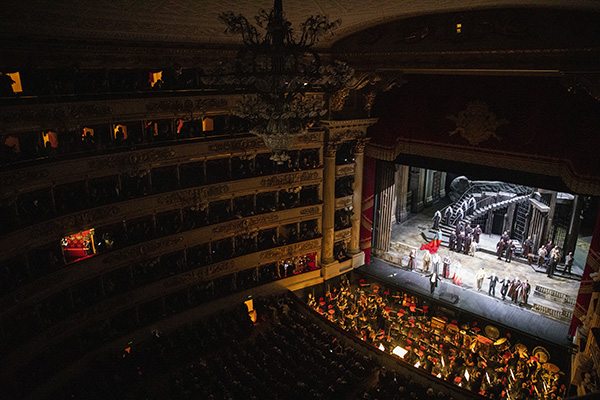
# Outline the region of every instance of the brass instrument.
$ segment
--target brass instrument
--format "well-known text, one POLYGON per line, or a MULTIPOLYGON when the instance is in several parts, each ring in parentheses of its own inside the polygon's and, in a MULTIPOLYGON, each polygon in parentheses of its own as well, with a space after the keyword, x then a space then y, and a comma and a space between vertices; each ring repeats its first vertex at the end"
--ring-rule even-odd
POLYGON ((498 352, 503 352, 510 349, 510 343, 506 337, 504 337, 495 341, 493 344, 498 352))

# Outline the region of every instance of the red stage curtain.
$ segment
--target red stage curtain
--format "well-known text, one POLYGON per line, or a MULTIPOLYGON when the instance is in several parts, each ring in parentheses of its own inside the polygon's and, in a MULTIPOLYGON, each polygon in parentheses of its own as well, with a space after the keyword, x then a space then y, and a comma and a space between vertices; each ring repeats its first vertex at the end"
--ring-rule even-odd
POLYGON ((364 158, 363 180, 362 197, 362 211, 360 229, 360 248, 365 252, 365 264, 370 264, 371 243, 372 233, 372 227, 374 207, 375 168, 376 164, 376 159, 366 156, 364 158))
POLYGON ((589 274, 599 271, 600 267, 600 212, 597 219, 586 262, 578 294, 571 324, 569 330, 569 335, 574 336, 577 328, 581 323, 580 318, 587 313, 588 308, 591 298, 593 287, 593 281, 589 274))

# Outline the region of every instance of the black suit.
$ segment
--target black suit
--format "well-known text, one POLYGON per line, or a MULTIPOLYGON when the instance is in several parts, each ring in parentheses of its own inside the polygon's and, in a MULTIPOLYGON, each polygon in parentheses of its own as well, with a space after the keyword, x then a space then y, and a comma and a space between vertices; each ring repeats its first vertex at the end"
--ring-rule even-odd
POLYGON ((495 296, 495 287, 497 282, 499 281, 497 276, 495 275, 491 275, 486 279, 490 279, 488 294, 492 296, 495 296))

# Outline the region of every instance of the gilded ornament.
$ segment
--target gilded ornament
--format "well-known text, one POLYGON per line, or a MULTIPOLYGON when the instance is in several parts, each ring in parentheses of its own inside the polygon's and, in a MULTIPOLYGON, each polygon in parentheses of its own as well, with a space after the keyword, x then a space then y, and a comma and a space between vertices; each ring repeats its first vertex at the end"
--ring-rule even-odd
POLYGON ((501 126, 509 123, 504 119, 498 119, 494 113, 489 111, 489 107, 486 103, 479 101, 474 101, 467 104, 466 109, 458 113, 458 116, 450 115, 446 117, 455 122, 457 128, 448 134, 451 136, 458 133, 472 145, 476 145, 490 138, 494 138, 499 141, 502 139, 496 134, 496 129, 501 126))

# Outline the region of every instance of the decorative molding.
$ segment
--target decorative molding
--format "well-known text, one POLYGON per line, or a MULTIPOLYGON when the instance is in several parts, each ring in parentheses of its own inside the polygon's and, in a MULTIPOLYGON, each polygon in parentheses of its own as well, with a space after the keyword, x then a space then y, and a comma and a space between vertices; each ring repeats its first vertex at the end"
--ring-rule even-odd
POLYGON ((352 227, 344 229, 343 230, 335 231, 334 236, 334 244, 335 242, 344 241, 349 241, 351 238, 351 233, 352 227))
POLYGON ((262 187, 270 187, 304 182, 319 179, 320 177, 320 173, 316 171, 304 171, 282 175, 277 175, 262 179, 260 183, 262 187))
POLYGON ((319 143, 321 146, 323 142, 323 133, 322 131, 320 132, 310 132, 302 134, 297 135, 295 138, 294 143, 299 144, 308 144, 319 143))
POLYGON ((119 168, 140 169, 141 164, 145 167, 141 169, 150 168, 147 164, 175 158, 177 152, 171 148, 161 148, 144 151, 139 151, 113 155, 105 157, 99 157, 88 161, 87 167, 93 170, 97 170, 119 168))
POLYGON ((335 142, 328 142, 325 144, 324 151, 324 156, 327 157, 332 158, 336 156, 337 149, 339 146, 339 144, 335 142))
POLYGON ((329 120, 321 121, 321 125, 325 128, 328 133, 328 142, 340 142, 354 140, 358 138, 364 138, 368 127, 376 123, 379 120, 376 118, 366 118, 368 119, 346 120, 329 120))
POLYGON ((315 206, 311 207, 308 207, 301 210, 300 213, 302 215, 316 215, 321 213, 321 206, 315 206))
POLYGON ((0 175, 0 193, 8 193, 11 186, 23 184, 30 181, 41 180, 46 178, 50 175, 50 171, 46 168, 42 169, 21 170, 13 171, 9 174, 0 175))
POLYGON ((364 129, 358 128, 360 129, 346 129, 342 131, 338 131, 330 134, 331 140, 338 142, 342 142, 354 140, 363 136, 366 135, 366 126, 364 129))
POLYGON ((364 153, 364 148, 365 150, 366 145, 370 140, 370 138, 361 138, 357 139, 354 145, 353 150, 354 154, 360 154, 364 153))
POLYGON ((348 89, 357 91, 362 89, 368 84, 374 85, 381 80, 380 76, 374 73, 370 72, 363 72, 359 75, 355 75, 355 78, 350 81, 346 86, 348 89))
POLYGON ((349 195, 341 198, 336 199, 335 208, 336 210, 352 206, 353 204, 353 195, 349 195))
POLYGON ((497 119, 496 115, 489 110, 489 106, 484 102, 480 101, 473 101, 468 103, 465 109, 459 112, 457 116, 449 115, 445 118, 455 121, 456 127, 453 131, 449 132, 449 137, 458 133, 472 145, 475 146, 488 139, 493 138, 499 141, 502 139, 496 133, 497 128, 508 123, 507 119, 497 119))
POLYGON ((336 178, 354 174, 355 168, 355 164, 346 164, 348 165, 344 165, 336 166, 336 175, 335 173, 336 178))
POLYGON ((197 276, 193 277, 201 281, 205 281, 217 278, 217 277, 224 276, 232 272, 236 269, 236 263, 234 259, 230 260, 227 260, 219 263, 213 264, 200 268, 197 272, 197 276))
POLYGON ((366 112, 370 115, 371 111, 377 95, 377 92, 373 91, 363 95, 364 100, 365 102, 363 107, 366 112))
POLYGON ((178 99, 167 99, 146 103, 146 111, 150 112, 154 112, 158 111, 163 112, 172 112, 176 114, 178 113, 209 110, 214 109, 221 109, 228 106, 228 102, 226 98, 200 98, 195 100, 191 99, 180 100, 178 99))
POLYGON ((330 103, 331 111, 338 112, 342 110, 349 95, 350 89, 343 87, 343 88, 334 93, 330 99, 330 103))
POLYGON ((30 237, 32 239, 44 236, 54 236, 58 234, 66 234, 77 229, 86 229, 98 222, 109 218, 112 216, 116 215, 120 212, 120 208, 116 204, 88 210, 56 219, 34 226, 30 231, 30 237))
POLYGON ((188 117, 193 114, 226 112, 242 95, 195 95, 191 91, 192 95, 180 98, 166 97, 155 99, 139 98, 73 102, 56 104, 11 106, 3 107, 0 111, 0 122, 3 126, 4 131, 14 134, 22 132, 30 132, 36 130, 59 129, 75 129, 84 124, 111 124, 118 120, 131 121, 173 117, 188 117))
POLYGON ((245 151, 262 149, 266 149, 264 142, 261 138, 254 137, 235 140, 221 141, 211 143, 208 147, 208 151, 212 153, 231 153, 239 151, 245 151))
POLYGON ((11 124, 27 122, 39 122, 54 121, 79 120, 91 118, 108 117, 113 114, 113 109, 110 105, 94 103, 76 103, 68 106, 48 106, 44 107, 34 106, 36 107, 29 106, 5 108, 3 112, 0 112, 0 122, 11 124))
POLYGON ((144 243, 141 245, 131 247, 119 252, 107 255, 102 259, 102 263, 107 264, 121 263, 125 261, 133 259, 139 256, 149 256, 161 254, 163 250, 168 249, 180 243, 184 240, 183 236, 170 237, 170 236, 144 243))
POLYGON ((185 204, 193 201, 198 202, 206 202, 212 198, 224 195, 230 191, 230 185, 226 184, 215 184, 212 185, 195 188, 174 192, 159 196, 157 199, 158 204, 172 205, 175 204, 185 204))
POLYGON ((266 250, 260 253, 260 259, 281 259, 287 257, 291 257, 296 255, 301 254, 306 251, 316 249, 320 246, 321 238, 315 239, 305 242, 297 243, 278 248, 266 250))
MULTIPOLYGON (((279 220, 279 215, 275 213, 269 213, 271 214, 262 215, 251 217, 241 220, 236 220, 213 226, 212 229, 212 233, 217 233, 240 232, 245 230, 247 231, 258 227, 262 227, 275 222, 279 220)), ((300 213, 302 214, 303 209, 300 213)))

